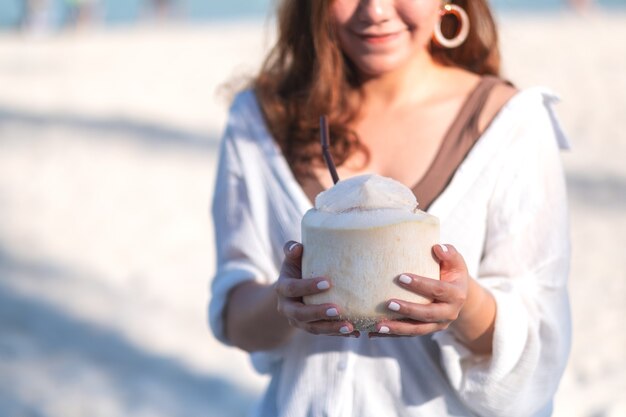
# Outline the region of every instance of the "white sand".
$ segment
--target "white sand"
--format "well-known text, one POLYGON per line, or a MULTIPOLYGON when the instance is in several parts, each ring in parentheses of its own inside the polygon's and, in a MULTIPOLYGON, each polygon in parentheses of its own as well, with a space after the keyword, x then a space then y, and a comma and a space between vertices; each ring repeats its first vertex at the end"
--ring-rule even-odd
MULTIPOLYGON (((216 146, 226 113, 226 103, 215 95, 216 87, 233 76, 257 68, 266 44, 260 23, 245 22, 211 27, 145 28, 63 35, 55 38, 26 38, 7 34, 0 36, 0 416, 243 416, 266 381, 253 372, 244 353, 219 345, 207 331, 205 317, 209 281, 214 263, 208 208, 215 168, 216 146)), ((506 72, 519 86, 548 85, 565 99, 558 111, 573 143, 573 151, 564 155, 570 192, 574 256, 570 283, 575 333, 572 357, 556 401, 555 417, 626 416, 626 402, 619 397, 626 391, 626 343, 623 322, 626 312, 626 171, 622 160, 626 152, 626 45, 614 39, 626 39, 626 16, 597 14, 589 16, 506 17, 501 21, 506 72)))

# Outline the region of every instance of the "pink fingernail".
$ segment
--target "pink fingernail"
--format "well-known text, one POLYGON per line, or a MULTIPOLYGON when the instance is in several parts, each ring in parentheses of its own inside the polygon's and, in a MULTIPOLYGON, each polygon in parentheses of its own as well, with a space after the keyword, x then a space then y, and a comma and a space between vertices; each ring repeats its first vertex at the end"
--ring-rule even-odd
POLYGON ((329 282, 324 280, 317 283, 317 288, 320 290, 325 290, 330 288, 330 286, 329 282))
POLYGON ((394 311, 399 311, 401 307, 398 303, 391 301, 388 305, 388 309, 394 311))
POLYGON ((405 284, 409 284, 412 282, 412 278, 406 275, 403 274, 399 276, 399 281, 405 284))

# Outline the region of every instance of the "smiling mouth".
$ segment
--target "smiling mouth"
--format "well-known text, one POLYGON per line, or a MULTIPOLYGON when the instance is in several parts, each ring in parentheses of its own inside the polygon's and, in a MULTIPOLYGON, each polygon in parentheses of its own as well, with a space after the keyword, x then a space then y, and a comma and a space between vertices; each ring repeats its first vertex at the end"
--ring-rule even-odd
POLYGON ((375 45, 380 44, 384 44, 392 41, 400 37, 402 31, 397 32, 382 34, 359 34, 358 37, 363 41, 369 44, 375 45))

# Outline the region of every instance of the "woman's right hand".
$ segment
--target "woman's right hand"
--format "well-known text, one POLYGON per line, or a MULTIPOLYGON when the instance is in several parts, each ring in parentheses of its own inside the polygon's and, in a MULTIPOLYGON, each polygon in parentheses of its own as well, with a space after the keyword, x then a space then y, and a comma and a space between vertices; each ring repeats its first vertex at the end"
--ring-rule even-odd
POLYGON ((285 316, 290 325, 316 335, 330 335, 353 336, 358 337, 360 333, 354 330, 353 325, 347 321, 338 319, 342 313, 340 307, 334 304, 304 305, 302 297, 321 293, 328 290, 332 284, 327 278, 302 279, 301 266, 303 248, 302 244, 290 240, 284 247, 285 258, 282 265, 279 278, 275 285, 275 290, 278 297, 277 311, 285 316))

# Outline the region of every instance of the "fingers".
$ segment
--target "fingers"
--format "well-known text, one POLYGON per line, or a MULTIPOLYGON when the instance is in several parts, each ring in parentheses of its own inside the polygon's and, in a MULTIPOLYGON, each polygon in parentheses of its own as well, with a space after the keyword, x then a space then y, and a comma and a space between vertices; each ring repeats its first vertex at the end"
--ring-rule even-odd
POLYGON ((281 276, 277 282, 276 281, 275 290, 280 297, 293 298, 300 298, 305 296, 317 294, 328 290, 331 286, 329 280, 322 278, 313 278, 309 279, 291 278, 281 276))
MULTIPOLYGON (((460 285, 459 282, 445 282, 411 274, 402 274, 397 280, 398 284, 410 291, 421 295, 433 301, 432 303, 424 304, 413 303, 397 299, 392 299, 388 301, 387 306, 389 310, 420 324, 434 323, 439 330, 446 327, 450 323, 458 318, 459 312, 465 301, 467 296, 466 285, 460 285)), ((428 326, 418 326, 421 328, 433 328, 428 326)), ((401 328, 406 329, 405 325, 401 328)))
POLYGON ((307 323, 301 323, 298 327, 310 333, 317 335, 346 336, 359 337, 361 332, 355 331, 351 323, 343 321, 330 321, 326 320, 322 321, 307 323))
POLYGON ((443 329, 448 326, 444 324, 434 323, 425 323, 409 320, 391 320, 382 322, 377 325, 377 333, 370 333, 369 337, 403 337, 420 336, 429 334, 443 329))
POLYGON ((440 262, 440 276, 442 281, 447 281, 455 279, 455 274, 466 273, 467 269, 465 262, 462 256, 452 244, 439 244, 433 246, 432 251, 440 262))
POLYGON ((299 301, 285 300, 278 305, 278 311, 286 316, 289 320, 307 323, 322 320, 328 320, 337 319, 340 315, 340 311, 338 307, 332 304, 310 305, 306 305, 299 301))
POLYGON ((275 285, 275 290, 278 295, 278 303, 277 308, 280 313, 285 316, 291 325, 316 335, 332 335, 354 337, 360 337, 360 332, 356 331, 351 323, 340 319, 341 310, 336 306, 331 304, 311 305, 306 305, 301 301, 302 297, 316 294, 326 291, 332 287, 329 280, 323 277, 307 279, 302 279, 301 266, 303 247, 299 242, 289 241, 283 247, 285 258, 282 265, 280 276, 275 285))
POLYGON ((469 278, 464 260, 453 245, 434 245, 433 252, 440 263, 440 280, 432 279, 408 273, 400 275, 397 279, 397 284, 411 292, 416 293, 433 301, 427 304, 419 304, 391 298, 387 303, 388 310, 404 318, 399 320, 385 320, 377 325, 377 333, 373 333, 371 337, 410 336, 416 336, 428 334, 445 329, 458 318, 461 310, 467 298, 467 288, 469 278))
POLYGON ((283 250, 287 261, 289 259, 294 260, 302 256, 303 249, 302 245, 298 242, 294 241, 289 241, 284 244, 283 250))
POLYGON ((301 278, 301 264, 303 251, 303 247, 300 243, 293 241, 289 241, 284 245, 283 249, 285 256, 281 269, 281 274, 290 277, 297 278, 301 278))
POLYGON ((284 246, 285 257, 279 278, 276 284, 275 289, 279 296, 290 298, 300 298, 309 295, 313 295, 330 289, 331 285, 330 281, 324 277, 306 279, 302 279, 301 274, 301 260, 303 251, 303 247, 300 243, 293 241, 289 241, 284 246))
POLYGON ((460 309, 457 304, 440 303, 420 304, 412 303, 399 300, 392 300, 386 305, 389 310, 398 314, 401 316, 416 322, 442 324, 449 323, 457 319, 460 309))
POLYGON ((449 303, 456 303, 461 302, 464 298, 465 293, 462 287, 455 283, 442 281, 407 273, 400 275, 397 279, 397 284, 411 292, 416 293, 436 302, 449 303))
POLYGON ((353 336, 357 337, 361 334, 354 329, 353 325, 347 321, 343 320, 339 320, 340 316, 340 309, 332 304, 312 305, 305 305, 299 301, 291 300, 284 300, 278 304, 278 311, 286 316, 291 325, 316 335, 330 335, 353 336))

